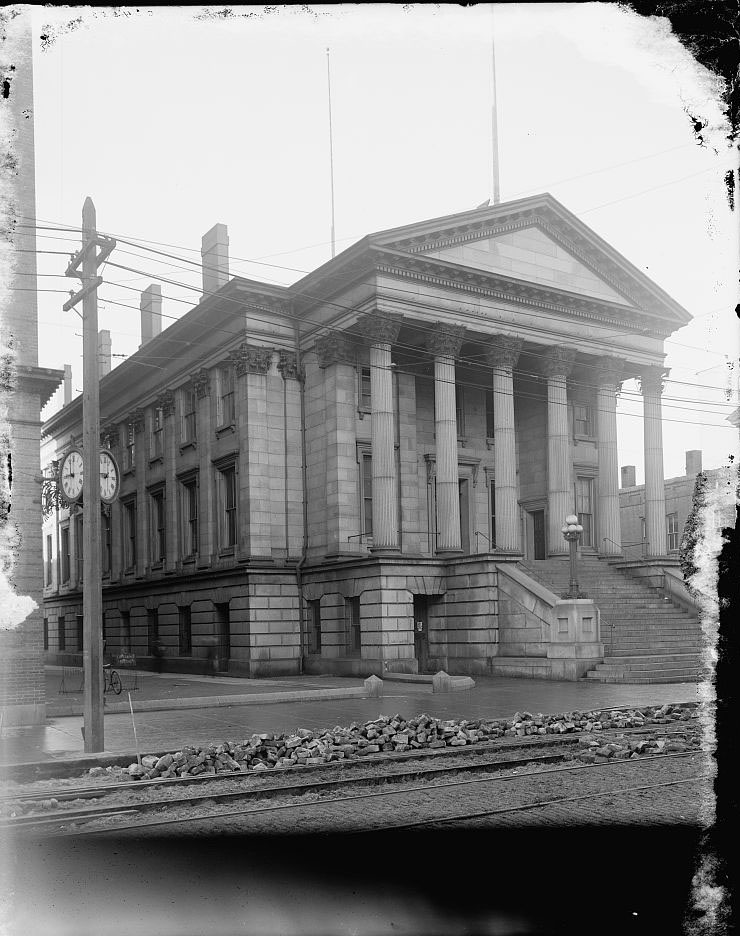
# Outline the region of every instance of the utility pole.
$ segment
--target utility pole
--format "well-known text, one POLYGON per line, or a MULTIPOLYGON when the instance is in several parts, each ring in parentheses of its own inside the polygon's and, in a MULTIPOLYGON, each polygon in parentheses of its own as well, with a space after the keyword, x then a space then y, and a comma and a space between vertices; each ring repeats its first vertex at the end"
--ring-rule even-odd
POLYGON ((116 246, 115 240, 98 236, 96 229, 96 212, 91 197, 86 197, 82 212, 82 247, 71 259, 65 275, 80 278, 83 287, 62 306, 66 312, 82 299, 83 339, 83 586, 83 662, 84 680, 83 709, 85 754, 104 750, 102 624, 102 594, 100 552, 101 507, 100 492, 100 472, 98 340, 97 288, 104 281, 97 274, 98 268, 116 246), (96 250, 98 246, 102 248, 99 255, 96 250), (82 273, 77 272, 81 262, 82 273))
POLYGON ((493 187, 493 204, 498 204, 500 200, 499 162, 498 121, 495 53, 494 30, 494 4, 491 4, 491 64, 492 86, 491 132, 492 138, 492 165, 493 187))
POLYGON ((335 217, 334 194, 334 180, 333 147, 332 115, 331 104, 331 86, 330 63, 330 49, 326 48, 327 64, 328 111, 329 131, 330 173, 331 216, 331 255, 333 259, 336 253, 335 236, 335 217))

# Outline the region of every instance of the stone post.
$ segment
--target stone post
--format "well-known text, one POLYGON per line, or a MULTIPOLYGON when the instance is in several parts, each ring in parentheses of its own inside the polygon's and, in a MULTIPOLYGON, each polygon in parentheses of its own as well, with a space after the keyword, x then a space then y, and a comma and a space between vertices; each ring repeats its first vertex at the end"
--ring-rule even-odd
POLYGON ((464 327, 435 323, 433 332, 427 342, 428 349, 434 354, 434 382, 436 455, 437 552, 461 552, 461 542, 455 389, 455 359, 459 354, 465 335, 464 327))
POLYGON ((210 375, 208 369, 202 368, 192 377, 193 387, 196 394, 198 410, 198 425, 197 429, 199 465, 198 529, 199 533, 198 554, 197 564, 200 567, 209 566, 214 548, 214 530, 213 499, 211 487, 212 479, 211 457, 213 441, 212 413, 210 391, 210 375))
POLYGON ((512 336, 498 335, 492 341, 487 353, 488 362, 492 370, 494 436, 494 463, 496 540, 495 549, 520 552, 516 471, 515 428, 513 394, 513 369, 518 360, 523 341, 512 336))
POLYGON ((621 387, 622 359, 606 356, 597 360, 597 385, 598 467, 599 471, 597 485, 598 497, 596 514, 598 543, 597 547, 600 554, 610 556, 622 555, 619 497, 619 478, 617 440, 616 397, 621 387))
POLYGON ((544 368, 547 379, 547 414, 548 516, 548 556, 566 556, 569 551, 560 531, 566 517, 573 512, 573 493, 571 489, 570 443, 568 430, 567 379, 571 372, 575 358, 575 350, 562 346, 554 346, 548 350, 544 364, 544 368))
POLYGON ((640 388, 643 396, 644 422, 645 496, 646 557, 665 556, 667 551, 665 516, 665 496, 663 470, 661 408, 661 397, 664 379, 668 372, 663 366, 647 367, 640 381, 640 388))
POLYGON ((395 431, 393 401, 393 387, 391 353, 392 344, 397 340, 400 327, 400 320, 386 315, 372 314, 363 318, 360 323, 361 334, 370 342, 371 400, 372 480, 373 514, 373 551, 399 550, 397 475, 395 452, 395 431))

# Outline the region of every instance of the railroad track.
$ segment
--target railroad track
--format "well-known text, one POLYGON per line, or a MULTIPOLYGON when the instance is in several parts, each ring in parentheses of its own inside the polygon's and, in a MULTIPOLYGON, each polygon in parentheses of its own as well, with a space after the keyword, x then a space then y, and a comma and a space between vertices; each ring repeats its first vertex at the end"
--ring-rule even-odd
MULTIPOLYGON (((490 761, 485 759, 472 763, 426 769, 420 767, 369 777, 351 777, 220 793, 207 793, 172 799, 151 801, 133 806, 117 804, 102 809, 76 810, 53 816, 24 816, 10 821, 6 827, 62 835, 88 835, 133 832, 137 834, 169 827, 207 825, 224 820, 231 826, 235 820, 248 821, 258 817, 272 824, 272 817, 279 816, 282 821, 292 812, 295 816, 339 807, 341 811, 359 806, 363 810, 379 799, 422 795, 427 799, 452 790, 469 792, 490 785, 520 782, 526 778, 539 784, 558 774, 574 779, 583 771, 617 771, 635 765, 646 766, 648 762, 695 757, 702 752, 692 751, 683 753, 651 755, 615 762, 551 768, 501 776, 469 777, 470 773, 485 772, 498 774, 526 766, 545 766, 564 760, 567 753, 553 753, 544 756, 490 761), (281 798, 298 797, 298 801, 252 806, 246 809, 234 808, 244 801, 281 798), (167 811, 189 809, 188 814, 149 821, 143 818, 146 813, 163 809, 167 811), (79 825, 99 820, 129 819, 136 821, 99 828, 87 829, 79 825), (392 784, 394 788, 358 793, 351 793, 359 786, 392 784), (228 803, 229 809, 194 815, 189 810, 212 807, 228 803), (422 778, 427 782, 411 787, 403 783, 422 778), (463 778, 449 779, 453 774, 464 774, 463 778), (432 776, 441 782, 430 783, 432 776)), ((407 828, 457 822, 502 811, 502 809, 460 812, 441 818, 437 815, 409 823, 386 824, 380 828, 407 828)), ((290 825, 300 824, 301 820, 291 820, 290 825)), ((550 802, 566 802, 567 798, 554 800, 550 802)), ((705 779, 697 776, 691 782, 705 779)), ((653 788, 649 785, 639 789, 653 788)))

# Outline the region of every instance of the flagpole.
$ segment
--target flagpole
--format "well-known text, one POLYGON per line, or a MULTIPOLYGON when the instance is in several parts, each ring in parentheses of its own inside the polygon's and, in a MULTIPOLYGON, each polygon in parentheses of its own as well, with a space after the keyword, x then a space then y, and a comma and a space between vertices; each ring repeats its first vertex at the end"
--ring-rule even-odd
POLYGON ((500 200, 499 167, 498 136, 497 105, 496 76, 494 30, 494 5, 492 2, 491 7, 491 56, 492 96, 491 119, 492 149, 493 204, 498 204, 500 200))
POLYGON ((328 111, 329 127, 329 143, 330 165, 330 184, 331 206, 331 257, 335 258, 335 219, 334 186, 333 151, 332 117, 331 102, 330 52, 328 46, 326 50, 327 62, 328 111))

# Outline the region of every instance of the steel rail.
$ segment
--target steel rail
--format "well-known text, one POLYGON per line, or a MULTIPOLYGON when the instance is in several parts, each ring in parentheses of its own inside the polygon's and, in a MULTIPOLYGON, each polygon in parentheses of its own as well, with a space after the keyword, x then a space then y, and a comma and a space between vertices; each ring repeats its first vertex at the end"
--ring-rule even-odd
MULTIPOLYGON (((642 765, 649 761, 696 756, 703 752, 695 750, 671 754, 651 755, 597 764, 587 764, 514 774, 502 777, 488 777, 446 781, 436 784, 425 784, 352 795, 330 800, 324 799, 314 801, 271 805, 241 810, 230 810, 198 816, 190 816, 159 820, 127 826, 117 826, 109 829, 77 830, 59 834, 63 836, 93 835, 137 831, 158 827, 198 822, 206 822, 222 818, 235 818, 292 809, 302 809, 331 804, 345 804, 357 801, 417 792, 432 793, 439 790, 475 784, 514 781, 530 777, 546 777, 551 774, 594 769, 613 769, 624 766, 642 765)), ((179 804, 171 803, 157 803, 158 808, 179 804)), ((63 817, 58 817, 56 824, 63 822, 63 817)), ((215 797, 211 796, 204 799, 213 801, 215 797)), ((466 771, 463 766, 457 770, 466 771)), ((253 791, 257 794, 265 791, 253 791)), ((101 813, 101 819, 106 813, 101 813)))

